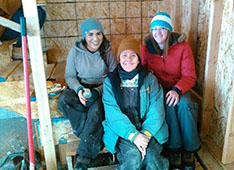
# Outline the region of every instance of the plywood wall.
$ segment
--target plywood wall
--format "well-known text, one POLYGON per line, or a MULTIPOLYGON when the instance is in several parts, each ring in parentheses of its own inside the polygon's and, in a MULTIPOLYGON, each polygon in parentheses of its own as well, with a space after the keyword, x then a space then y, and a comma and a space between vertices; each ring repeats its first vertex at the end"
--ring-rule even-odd
POLYGON ((198 36, 197 41, 197 55, 195 59, 197 76, 197 91, 202 97, 203 86, 204 82, 204 75, 206 59, 206 54, 208 38, 208 30, 209 18, 210 6, 211 0, 200 0, 199 7, 198 25, 197 32, 198 36))
POLYGON ((222 22, 221 33, 219 47, 219 52, 217 62, 216 78, 215 85, 214 108, 215 112, 212 116, 210 127, 210 131, 209 134, 218 145, 218 146, 223 147, 224 139, 226 128, 228 113, 231 106, 231 96, 232 90, 234 83, 234 7, 233 0, 225 0, 224 3, 223 21, 222 22))
MULTIPOLYGON (((113 46, 113 50, 115 53, 121 39, 125 37, 133 37, 142 42, 144 38, 149 32, 149 25, 152 18, 157 11, 166 11, 171 14, 175 31, 180 32, 184 30, 187 31, 187 28, 190 24, 182 28, 182 23, 186 18, 182 18, 182 1, 177 2, 166 0, 134 0, 85 0, 47 0, 46 6, 44 7, 47 13, 47 17, 42 32, 42 36, 43 42, 48 49, 61 49, 66 52, 54 57, 65 60, 68 51, 73 45, 74 41, 81 37, 80 25, 85 18, 94 17, 98 18, 104 27, 105 33, 108 39, 111 40, 113 46)), ((191 9, 190 5, 187 10, 191 9)), ((187 19, 189 21, 188 16, 187 19)))
MULTIPOLYGON (((115 52, 121 39, 125 37, 133 37, 143 42, 144 38, 149 32, 149 25, 152 18, 157 11, 167 11, 171 16, 173 21, 174 31, 179 32, 184 32, 188 37, 187 39, 192 48, 195 55, 196 70, 198 77, 196 88, 197 92, 202 95, 204 79, 204 74, 207 48, 208 34, 209 16, 211 0, 200 0, 196 2, 192 0, 171 1, 169 0, 107 0, 47 0, 45 8, 47 15, 46 21, 42 30, 42 38, 43 42, 47 48, 51 49, 62 50, 54 56, 61 61, 66 59, 67 52, 73 45, 74 41, 81 37, 80 24, 85 18, 92 17, 98 18, 104 26, 105 33, 107 37, 112 43, 114 52, 115 52)), ((225 4, 219 53, 217 64, 215 92, 215 97, 214 112, 212 115, 209 134, 220 147, 222 147, 226 123, 227 111, 230 105, 230 92, 233 85, 233 43, 233 32, 234 28, 233 23, 233 0, 224 0, 225 4)))

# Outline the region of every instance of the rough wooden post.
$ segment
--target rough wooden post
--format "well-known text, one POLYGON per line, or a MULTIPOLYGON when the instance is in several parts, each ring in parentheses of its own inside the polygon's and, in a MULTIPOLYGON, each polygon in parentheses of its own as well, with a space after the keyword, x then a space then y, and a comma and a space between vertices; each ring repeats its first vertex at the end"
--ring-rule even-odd
POLYGON ((186 15, 190 16, 189 17, 189 20, 187 28, 188 32, 187 37, 188 35, 187 40, 190 45, 194 56, 196 57, 197 53, 197 36, 198 24, 199 8, 199 1, 193 0, 191 0, 188 7, 190 8, 190 13, 188 15, 187 12, 185 11, 186 7, 185 5, 184 8, 184 16, 183 16, 185 19, 186 15))
POLYGON ((223 5, 223 0, 213 0, 211 4, 209 27, 208 40, 207 51, 206 60, 205 73, 204 84, 203 93, 202 114, 202 120, 201 135, 203 136, 207 135, 209 131, 210 121, 211 114, 213 113, 214 99, 215 76, 216 74, 216 65, 219 48, 219 44, 221 25, 222 21, 223 5))
POLYGON ((46 84, 45 73, 43 61, 43 57, 41 43, 39 23, 38 18, 38 14, 36 4, 36 0, 22 0, 24 15, 26 18, 27 30, 31 31, 31 35, 28 35, 29 55, 30 55, 31 63, 33 78, 37 101, 38 107, 38 112, 40 121, 42 138, 42 143, 44 148, 44 152, 46 164, 46 169, 51 170, 57 170, 57 164, 54 145, 52 129, 50 112, 49 108, 47 91, 46 84))
POLYGON ((0 25, 5 26, 3 27, 7 27, 15 31, 20 32, 20 25, 17 23, 5 18, 0 16, 0 25))
POLYGON ((227 124, 225 137, 224 142, 223 152, 222 157, 222 161, 224 164, 228 164, 234 162, 234 88, 232 88, 231 103, 231 105, 228 114, 227 124))

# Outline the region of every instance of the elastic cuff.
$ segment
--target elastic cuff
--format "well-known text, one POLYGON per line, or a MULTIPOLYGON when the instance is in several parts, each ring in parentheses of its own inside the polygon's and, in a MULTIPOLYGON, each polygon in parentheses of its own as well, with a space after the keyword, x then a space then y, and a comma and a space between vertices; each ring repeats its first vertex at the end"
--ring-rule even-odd
POLYGON ((78 92, 84 88, 83 86, 79 86, 76 91, 77 94, 80 93, 78 92))
POLYGON ((129 137, 128 135, 128 138, 132 144, 134 139, 140 132, 136 132, 134 133, 130 133, 129 137))
POLYGON ((181 94, 181 90, 180 90, 176 87, 174 87, 171 89, 178 93, 179 97, 181 94))

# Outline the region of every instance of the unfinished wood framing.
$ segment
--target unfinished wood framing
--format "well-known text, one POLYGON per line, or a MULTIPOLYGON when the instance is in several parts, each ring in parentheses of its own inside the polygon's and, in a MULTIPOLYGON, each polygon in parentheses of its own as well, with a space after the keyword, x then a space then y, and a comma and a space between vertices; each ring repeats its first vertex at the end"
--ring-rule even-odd
POLYGON ((198 33, 197 32, 198 26, 198 22, 199 6, 199 1, 197 0, 192 0, 189 2, 190 6, 189 5, 190 10, 189 11, 190 13, 188 15, 187 12, 184 13, 184 17, 186 17, 186 15, 190 16, 189 17, 189 22, 187 28, 188 32, 187 35, 187 37, 188 35, 187 40, 190 45, 194 56, 196 56, 197 52, 197 37, 198 33))
POLYGON ((11 29, 17 32, 20 32, 20 25, 17 23, 5 18, 0 16, 0 25, 4 25, 3 26, 11 29))
POLYGON ((222 21, 223 5, 223 0, 215 0, 217 1, 212 1, 211 6, 209 29, 208 38, 208 42, 206 60, 205 74, 204 81, 203 95, 202 114, 202 120, 201 135, 204 136, 208 134, 211 114, 213 113, 214 99, 215 76, 216 74, 216 65, 219 48, 219 44, 221 25, 222 21))
POLYGON ((26 24, 27 28, 31 33, 31 35, 28 35, 28 41, 31 63, 34 85, 37 99, 38 107, 38 112, 42 129, 42 134, 43 138, 42 141, 44 148, 44 153, 46 164, 46 168, 50 170, 57 170, 57 164, 54 145, 52 129, 50 113, 48 101, 47 89, 46 87, 45 72, 44 67, 42 50, 39 25, 37 8, 36 5, 36 0, 32 0, 30 1, 26 0, 22 0, 24 15, 26 18, 26 24))
POLYGON ((225 164, 233 163, 234 161, 234 87, 232 90, 231 104, 230 109, 228 115, 227 125, 225 137, 224 142, 223 152, 222 157, 222 162, 225 164))

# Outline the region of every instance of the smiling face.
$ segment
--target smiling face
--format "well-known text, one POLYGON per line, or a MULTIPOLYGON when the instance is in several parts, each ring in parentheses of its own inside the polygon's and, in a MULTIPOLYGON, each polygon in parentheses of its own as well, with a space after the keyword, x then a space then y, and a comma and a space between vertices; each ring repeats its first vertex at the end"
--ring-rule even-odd
POLYGON ((94 52, 98 50, 103 41, 103 35, 101 31, 99 30, 93 30, 89 31, 87 34, 86 32, 85 39, 87 43, 87 47, 89 51, 94 52))
POLYGON ((167 37, 169 32, 168 29, 161 27, 154 27, 151 31, 154 39, 159 45, 160 46, 162 45, 163 46, 165 45, 167 37))
POLYGON ((139 59, 137 55, 134 51, 130 50, 126 50, 122 52, 121 51, 120 58, 120 64, 123 70, 127 72, 131 72, 132 71, 137 67, 139 63, 139 59))

